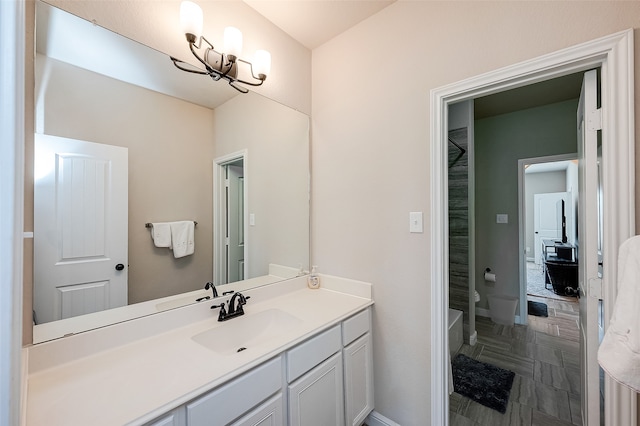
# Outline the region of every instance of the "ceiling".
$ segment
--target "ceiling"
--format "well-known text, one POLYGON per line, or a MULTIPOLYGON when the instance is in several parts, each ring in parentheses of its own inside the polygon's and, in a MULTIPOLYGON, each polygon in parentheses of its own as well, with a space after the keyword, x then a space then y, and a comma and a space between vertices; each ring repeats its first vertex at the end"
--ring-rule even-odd
POLYGON ((474 102, 474 112, 475 120, 521 110, 579 98, 582 84, 582 79, 584 72, 573 74, 514 89, 475 99, 474 102))
MULTIPOLYGON (((300 43, 311 50, 325 43, 336 36, 395 2, 397 0, 242 0, 248 5, 300 43)), ((475 118, 479 119, 577 98, 580 92, 583 73, 579 73, 475 99, 475 118)))
POLYGON ((244 0, 244 2, 303 45, 311 50, 323 44, 343 32, 395 2, 397 0, 244 0))

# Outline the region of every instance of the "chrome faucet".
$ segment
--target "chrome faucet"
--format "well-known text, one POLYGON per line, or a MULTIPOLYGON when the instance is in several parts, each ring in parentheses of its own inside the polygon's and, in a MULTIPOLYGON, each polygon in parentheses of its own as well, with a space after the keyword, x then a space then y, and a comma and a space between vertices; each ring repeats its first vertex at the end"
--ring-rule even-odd
POLYGON ((233 295, 229 301, 228 300, 227 308, 225 308, 225 301, 220 304, 211 306, 211 309, 220 308, 218 319, 218 321, 224 321, 240 316, 244 315, 243 305, 245 305, 250 296, 243 296, 241 292, 237 292, 233 294, 233 295))

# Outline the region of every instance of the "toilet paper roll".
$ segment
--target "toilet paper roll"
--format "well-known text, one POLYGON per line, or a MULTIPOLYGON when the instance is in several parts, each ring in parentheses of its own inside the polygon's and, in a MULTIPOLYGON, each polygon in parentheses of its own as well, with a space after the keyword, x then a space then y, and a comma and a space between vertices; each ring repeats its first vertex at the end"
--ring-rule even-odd
POLYGON ((474 292, 474 299, 476 303, 480 301, 480 295, 476 289, 474 292))
POLYGON ((496 282, 496 276, 494 273, 486 272, 484 274, 484 280, 488 282, 496 282))

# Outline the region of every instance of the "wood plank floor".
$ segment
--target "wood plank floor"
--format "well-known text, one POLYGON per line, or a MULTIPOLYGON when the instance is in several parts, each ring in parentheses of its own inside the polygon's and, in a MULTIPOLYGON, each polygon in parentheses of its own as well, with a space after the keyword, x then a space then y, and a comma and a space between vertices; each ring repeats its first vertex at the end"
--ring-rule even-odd
POLYGON ((580 410, 580 376, 579 367, 578 302, 550 299, 528 295, 529 300, 547 303, 549 318, 528 315, 528 326, 506 326, 494 324, 489 318, 476 317, 476 327, 478 334, 478 342, 474 347, 464 344, 459 352, 472 358, 510 370, 516 373, 506 412, 502 414, 455 393, 450 396, 450 426, 502 425, 507 426, 557 426, 582 425, 580 410))

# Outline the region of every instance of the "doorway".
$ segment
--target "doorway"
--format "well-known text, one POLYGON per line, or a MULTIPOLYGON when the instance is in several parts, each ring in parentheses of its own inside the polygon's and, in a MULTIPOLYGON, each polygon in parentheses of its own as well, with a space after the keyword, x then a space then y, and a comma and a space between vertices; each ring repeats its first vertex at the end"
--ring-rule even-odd
MULTIPOLYGON (((432 312, 431 331, 433 352, 431 370, 432 424, 448 424, 448 372, 446 368, 448 353, 448 337, 446 331, 448 302, 447 251, 448 246, 446 153, 447 139, 447 107, 451 103, 555 78, 575 72, 598 67, 602 68, 603 107, 603 125, 609 130, 603 137, 603 191, 613 196, 603 201, 604 217, 608 213, 621 220, 603 222, 604 265, 615 265, 619 243, 635 234, 634 213, 634 191, 630 184, 633 180, 633 136, 634 118, 629 108, 632 94, 632 56, 630 48, 633 34, 630 30, 617 34, 441 88, 431 92, 431 127, 432 133, 431 156, 431 194, 433 209, 431 225, 432 237, 432 312)), ((605 401, 605 413, 628 422, 636 415, 636 401, 628 390, 606 379, 611 390, 605 401)), ((615 285, 609 285, 604 289, 605 310, 613 307, 616 295, 615 285)), ((603 280, 615 284, 618 272, 614 267, 603 270, 603 280)), ((586 424, 597 424, 595 417, 586 424)), ((585 289, 589 297, 591 289, 585 289)))
MULTIPOLYGON (((578 169, 577 153, 523 159, 518 161, 519 205, 520 275, 520 298, 521 308, 525 307, 528 296, 533 296, 575 302, 575 294, 562 294, 554 289, 544 265, 544 254, 554 251, 547 245, 543 245, 543 241, 561 241, 574 248, 577 240, 578 207, 578 169), (562 199, 562 211, 557 207, 562 199)), ((521 309, 520 316, 526 320, 527 314, 521 309)))
POLYGON ((248 152, 244 150, 214 160, 214 192, 213 196, 214 204, 213 208, 214 226, 214 249, 213 276, 215 285, 225 284, 243 280, 247 275, 248 265, 248 210, 247 177, 248 152))

